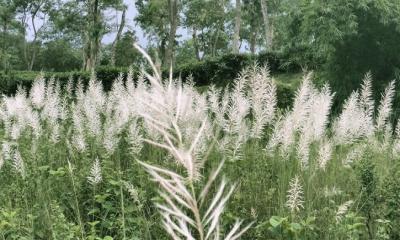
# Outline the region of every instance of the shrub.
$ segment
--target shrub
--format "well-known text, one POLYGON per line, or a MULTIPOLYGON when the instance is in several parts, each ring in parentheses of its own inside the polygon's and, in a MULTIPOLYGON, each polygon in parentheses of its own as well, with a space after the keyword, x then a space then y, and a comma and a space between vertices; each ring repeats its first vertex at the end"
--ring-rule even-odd
MULTIPOLYGON (((181 77, 184 81, 192 76, 197 87, 212 85, 213 84, 219 87, 223 87, 233 82, 244 68, 256 63, 263 65, 268 64, 271 73, 296 72, 300 71, 299 65, 293 62, 289 63, 288 57, 281 53, 265 52, 255 56, 244 54, 230 54, 216 58, 212 58, 198 62, 192 62, 178 66, 174 70, 174 77, 181 77)), ((16 71, 9 74, 0 73, 0 92, 7 95, 15 93, 19 86, 29 89, 31 87, 34 80, 39 74, 39 72, 30 72, 16 71)), ((129 68, 103 67, 96 68, 97 79, 101 80, 105 91, 111 90, 112 84, 116 78, 122 73, 125 81, 129 68)), ((73 71, 71 72, 45 72, 44 75, 47 80, 54 77, 62 86, 66 84, 71 77, 76 82, 79 78, 85 86, 89 81, 90 77, 90 72, 80 71, 73 71)), ((294 95, 294 91, 290 86, 282 84, 278 84, 277 88, 278 100, 278 106, 284 108, 290 105, 294 95)), ((167 69, 163 69, 163 77, 167 78, 169 73, 167 69)), ((136 79, 139 72, 137 68, 134 68, 134 78, 136 79)))

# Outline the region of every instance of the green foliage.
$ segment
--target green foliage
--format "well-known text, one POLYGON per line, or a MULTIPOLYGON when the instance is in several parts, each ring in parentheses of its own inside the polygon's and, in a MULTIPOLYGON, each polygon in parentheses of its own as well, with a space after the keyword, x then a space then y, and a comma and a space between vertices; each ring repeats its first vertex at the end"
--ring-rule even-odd
POLYGON ((138 65, 139 61, 139 55, 136 49, 134 48, 133 43, 137 41, 135 37, 134 32, 130 31, 127 32, 123 34, 123 35, 116 45, 116 53, 115 66, 120 67, 128 67, 132 65, 138 65))
POLYGON ((365 235, 365 218, 357 215, 357 214, 353 212, 348 212, 344 217, 338 226, 336 226, 335 230, 337 231, 336 234, 341 235, 345 237, 345 239, 351 240, 355 240, 364 239, 362 235, 365 235))
MULTIPOLYGON (((398 22, 386 19, 388 13, 381 10, 382 7, 378 3, 374 4, 370 3, 366 9, 362 8, 354 11, 354 14, 357 20, 357 34, 350 34, 345 36, 339 41, 337 41, 332 45, 334 49, 326 67, 332 86, 339 94, 338 99, 341 100, 344 96, 349 94, 361 81, 364 73, 371 71, 375 78, 380 80, 376 87, 378 89, 383 89, 383 85, 394 79, 398 79, 398 67, 400 64, 400 57, 397 53, 400 49, 397 42, 400 36, 399 26, 398 22)), ((398 11, 396 7, 389 11, 398 11)), ((390 3, 396 1, 386 1, 390 3)))
POLYGON ((373 220, 375 219, 375 215, 374 211, 377 203, 377 186, 379 181, 378 177, 376 173, 375 166, 372 160, 372 156, 365 152, 364 156, 357 166, 358 170, 358 174, 360 185, 360 199, 361 203, 360 210, 365 217, 366 221, 366 226, 368 230, 369 237, 372 238, 374 234, 373 233, 373 220))
MULTIPOLYGON (((262 229, 266 226, 268 226, 268 229, 276 239, 286 239, 290 240, 305 239, 310 239, 315 233, 315 217, 309 217, 305 220, 301 220, 300 222, 294 222, 290 221, 290 218, 286 217, 272 216, 268 222, 261 224, 255 228, 262 229)), ((262 234, 259 235, 262 236, 262 234)))
POLYGON ((323 69, 326 73, 324 78, 329 81, 331 87, 337 93, 335 105, 340 105, 346 97, 359 86, 366 72, 371 71, 374 77, 380 80, 375 88, 380 89, 390 81, 398 77, 398 67, 400 63, 398 38, 400 38, 400 27, 398 19, 400 15, 399 0, 391 0, 374 1, 368 0, 345 0, 331 1, 317 0, 313 1, 307 0, 299 1, 286 1, 283 8, 287 15, 283 15, 279 22, 282 29, 278 34, 281 41, 283 51, 289 54, 290 58, 302 64, 303 68, 310 69, 323 69))
POLYGON ((383 219, 390 221, 391 228, 389 228, 390 235, 391 239, 396 239, 400 237, 400 230, 395 226, 399 226, 400 222, 400 200, 399 196, 400 190, 400 164, 396 162, 389 171, 388 175, 383 181, 380 192, 381 191, 379 200, 383 205, 381 214, 382 214, 383 219))
MULTIPOLYGON (((236 78, 242 69, 257 63, 261 65, 267 64, 272 74, 280 74, 288 72, 285 76, 289 76, 290 78, 283 77, 277 81, 278 87, 277 91, 278 97, 278 105, 283 108, 290 106, 293 98, 295 89, 298 85, 291 82, 293 77, 291 73, 299 71, 299 66, 295 63, 286 64, 287 60, 286 56, 278 53, 263 53, 254 56, 243 54, 230 54, 217 58, 212 58, 198 62, 191 62, 181 65, 174 69, 174 77, 180 77, 185 80, 192 77, 196 85, 200 87, 213 84, 220 87, 233 83, 232 79, 236 78)), ((0 73, 0 92, 7 94, 14 94, 19 86, 30 88, 34 79, 38 76, 38 72, 21 72, 15 71, 8 74, 0 73)), ((103 66, 96 69, 96 77, 101 80, 105 90, 110 90, 113 82, 122 73, 125 78, 129 69, 125 67, 111 67, 103 66)), ((86 85, 90 77, 90 72, 77 71, 75 72, 53 72, 45 73, 45 77, 49 79, 53 76, 63 87, 67 82, 71 76, 75 82, 79 79, 86 85)), ((55 53, 55 60, 52 66, 62 69, 65 65, 57 61, 57 53, 55 53)), ((128 49, 126 57, 136 57, 136 52, 132 51, 131 56, 128 49)), ((134 68, 134 77, 138 77, 138 69, 134 68)), ((163 74, 166 78, 168 75, 168 70, 164 69, 163 74)), ((52 51, 41 53, 45 55, 52 51)), ((295 75, 300 79, 301 75, 295 75)))
POLYGON ((37 57, 38 58, 33 67, 34 70, 40 71, 57 72, 76 71, 81 69, 82 63, 81 57, 79 52, 67 41, 60 39, 61 40, 56 40, 45 43, 43 49, 40 50, 37 57), (51 61, 48 60, 51 59, 51 61))

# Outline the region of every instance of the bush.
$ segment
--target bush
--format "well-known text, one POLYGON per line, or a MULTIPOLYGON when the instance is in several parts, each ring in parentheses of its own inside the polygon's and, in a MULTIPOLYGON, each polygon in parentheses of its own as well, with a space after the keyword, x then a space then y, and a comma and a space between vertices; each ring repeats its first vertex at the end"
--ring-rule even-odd
POLYGON ((269 68, 272 73, 297 72, 301 69, 299 64, 289 61, 288 57, 280 53, 270 52, 265 52, 255 56, 244 54, 230 54, 220 57, 198 62, 191 62, 177 67, 175 71, 175 77, 180 76, 184 79, 191 75, 195 81, 197 85, 201 86, 213 84, 220 86, 224 86, 236 78, 242 69, 253 64, 257 63, 261 65, 268 64, 269 68))
MULTIPOLYGON (((203 61, 187 63, 176 67, 174 71, 174 77, 180 77, 184 81, 192 76, 196 85, 200 87, 212 84, 221 87, 231 83, 239 74, 242 69, 253 64, 257 63, 261 65, 268 64, 271 73, 296 72, 300 71, 300 66, 293 62, 289 62, 287 57, 280 53, 265 52, 254 56, 247 54, 230 54, 215 58, 207 59, 203 61)), ((40 72, 30 72, 17 71, 7 74, 0 72, 0 92, 7 95, 14 94, 19 86, 29 89, 33 81, 40 72)), ((111 89, 113 81, 122 73, 126 77, 129 68, 100 67, 96 69, 96 77, 103 82, 104 90, 108 91, 111 89)), ((52 76, 59 81, 62 86, 72 77, 74 81, 81 80, 85 86, 90 78, 90 72, 80 71, 75 71, 71 72, 45 72, 45 78, 49 80, 52 76)), ((279 107, 285 107, 289 106, 293 97, 293 89, 286 85, 278 84, 278 91, 279 107)), ((168 78, 168 69, 163 69, 163 77, 168 78)), ((138 77, 138 69, 134 69, 134 77, 138 77)))
POLYGON ((392 239, 400 239, 400 230, 395 226, 399 226, 400 222, 400 197, 399 199, 400 191, 400 163, 394 163, 394 165, 387 176, 384 180, 381 186, 380 202, 381 202, 383 206, 381 209, 383 209, 383 218, 390 221, 392 227, 391 235, 392 239))
MULTIPOLYGON (((7 95, 14 94, 17 90, 19 86, 29 89, 31 86, 34 80, 41 72, 23 72, 17 71, 6 75, 0 71, 0 92, 7 95)), ((45 72, 43 73, 46 79, 55 78, 62 86, 66 84, 71 77, 75 82, 80 79, 85 86, 89 81, 91 73, 83 71, 74 71, 72 72, 45 72)), ((96 69, 96 73, 97 79, 101 80, 105 90, 107 91, 110 90, 113 82, 120 74, 126 75, 129 69, 125 68, 121 68, 101 67, 96 69)))

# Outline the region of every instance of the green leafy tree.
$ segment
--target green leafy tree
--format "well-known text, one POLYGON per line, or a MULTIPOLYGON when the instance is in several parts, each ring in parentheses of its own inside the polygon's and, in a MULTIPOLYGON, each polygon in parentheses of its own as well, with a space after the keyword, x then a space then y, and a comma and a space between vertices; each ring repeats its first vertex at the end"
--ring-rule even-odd
POLYGON ((7 72, 12 66, 13 58, 18 54, 15 52, 19 51, 16 48, 17 44, 17 40, 21 39, 21 31, 22 27, 20 23, 16 20, 17 8, 17 1, 13 0, 0 0, 0 29, 1 33, 0 40, 0 51, 1 67, 7 72))
POLYGON ((109 21, 105 15, 105 11, 112 9, 117 10, 121 10, 125 9, 122 0, 92 0, 78 1, 70 0, 60 4, 57 10, 53 12, 53 20, 57 29, 64 31, 64 33, 79 37, 79 41, 83 47, 83 69, 88 70, 93 70, 98 61, 98 56, 101 46, 101 39, 106 33, 110 31, 109 21))
POLYGON ((135 19, 136 21, 149 37, 150 41, 154 41, 160 54, 161 60, 164 65, 167 66, 174 62, 174 56, 176 41, 176 33, 179 26, 179 15, 181 8, 181 0, 139 0, 135 3, 139 14, 135 19))
POLYGON ((139 55, 138 51, 134 48, 133 43, 137 40, 133 31, 126 31, 128 32, 124 33, 120 41, 117 43, 116 48, 116 54, 115 65, 119 67, 127 67, 133 64, 138 62, 139 56, 139 55))
POLYGON ((247 41, 250 48, 250 52, 255 55, 257 43, 260 43, 263 39, 261 34, 263 30, 263 21, 262 17, 260 1, 254 0, 243 0, 243 15, 242 13, 243 22, 241 32, 241 38, 247 41))
POLYGON ((367 0, 339 0, 335 1, 315 0, 303 0, 299 1, 285 0, 283 6, 283 15, 280 19, 281 25, 279 34, 283 49, 290 54, 293 60, 302 63, 305 68, 324 68, 328 74, 327 78, 331 79, 331 84, 334 90, 339 93, 337 99, 342 99, 359 85, 363 75, 370 70, 376 78, 382 80, 390 80, 396 77, 396 70, 400 63, 398 38, 400 38, 400 0, 381 0, 377 1, 367 0))
POLYGON ((231 17, 229 13, 230 7, 230 1, 224 0, 207 1, 199 0, 185 0, 183 10, 184 15, 183 24, 185 27, 191 30, 194 49, 196 58, 199 60, 209 56, 213 57, 220 53, 228 51, 228 44, 230 40, 230 34, 226 30, 226 24, 231 17))
POLYGON ((56 1, 46 0, 16 0, 16 8, 22 27, 22 33, 25 39, 28 37, 27 34, 30 29, 33 36, 32 42, 24 41, 23 52, 24 56, 23 58, 25 62, 27 70, 32 70, 36 60, 38 51, 39 51, 44 37, 45 29, 49 23, 49 19, 48 16, 52 10, 52 7, 55 5, 56 1), (41 23, 38 27, 38 22, 39 20, 41 23))
POLYGON ((79 70, 81 67, 81 56, 80 51, 75 49, 75 48, 69 41, 62 39, 57 39, 45 43, 42 48, 38 55, 38 58, 35 64, 33 69, 39 71, 41 70, 62 72, 66 71, 79 70))

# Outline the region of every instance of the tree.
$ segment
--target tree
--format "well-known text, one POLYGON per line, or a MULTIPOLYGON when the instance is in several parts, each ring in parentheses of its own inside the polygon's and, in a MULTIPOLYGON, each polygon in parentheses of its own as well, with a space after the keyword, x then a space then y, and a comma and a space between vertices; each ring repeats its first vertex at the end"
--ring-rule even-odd
POLYGON ((134 49, 133 42, 134 44, 137 40, 133 31, 129 31, 125 32, 120 40, 116 45, 115 52, 116 56, 115 61, 115 66, 122 67, 128 67, 138 62, 140 58, 140 56, 135 47, 134 49))
POLYGON ((113 9, 123 11, 124 7, 122 0, 87 0, 81 1, 69 0, 62 3, 57 11, 52 12, 56 28, 68 34, 74 34, 79 37, 83 48, 83 70, 93 70, 98 61, 98 55, 100 50, 102 37, 109 31, 108 18, 107 20, 104 14, 106 10, 113 9))
POLYGON ((226 30, 226 24, 229 19, 228 11, 230 4, 230 0, 217 0, 213 1, 195 0, 185 0, 183 4, 183 13, 184 17, 183 22, 183 26, 191 30, 196 59, 200 60, 208 56, 212 57, 220 53, 228 51, 229 34, 226 30))
POLYGON ((32 70, 34 64, 36 59, 37 53, 41 46, 41 39, 43 31, 46 26, 48 21, 47 17, 51 10, 54 3, 54 1, 48 0, 17 0, 17 6, 16 4, 18 14, 20 17, 22 26, 24 26, 23 31, 23 35, 26 39, 27 35, 27 30, 31 25, 33 33, 33 39, 30 43, 25 40, 24 49, 24 57, 28 70, 32 70), (42 22, 40 26, 37 26, 37 20, 40 20, 42 22))
POLYGON ((235 11, 235 21, 234 32, 232 48, 233 48, 233 53, 238 53, 239 51, 240 46, 239 44, 240 38, 241 20, 241 0, 236 0, 235 11))
POLYGON ((242 20, 243 22, 241 30, 241 38, 247 41, 249 45, 251 54, 255 54, 256 50, 256 45, 264 39, 260 33, 264 32, 262 15, 260 1, 258 0, 243 0, 242 20))
POLYGON ((149 41, 155 41, 163 64, 167 66, 172 63, 174 58, 173 56, 176 43, 176 32, 179 25, 179 14, 181 5, 179 0, 139 0, 135 2, 139 14, 135 19, 136 21, 146 33, 149 37, 149 41))
POLYGON ((33 69, 39 71, 45 70, 46 71, 54 71, 61 72, 79 70, 81 67, 81 55, 79 51, 74 48, 68 40, 62 39, 58 39, 50 41, 43 44, 41 51, 39 52, 33 69))
POLYGON ((126 18, 126 14, 127 6, 124 6, 124 7, 121 18, 120 24, 119 24, 117 33, 115 39, 112 44, 111 62, 111 65, 115 67, 116 47, 120 40, 122 33, 123 30, 125 26, 126 18))
POLYGON ((174 53, 175 45, 176 33, 178 26, 178 20, 179 22, 178 15, 178 0, 168 0, 169 14, 169 25, 170 23, 169 32, 168 45, 166 54, 165 64, 166 66, 173 65, 174 61, 174 53))
POLYGON ((11 67, 11 62, 12 58, 15 54, 16 40, 20 35, 22 27, 20 23, 15 19, 16 16, 17 2, 13 0, 0 0, 0 24, 1 32, 0 47, 0 56, 2 64, 2 68, 7 72, 11 67))
POLYGON ((365 73, 371 70, 375 78, 384 83, 394 78, 396 74, 396 69, 400 64, 398 39, 400 39, 400 0, 381 0, 377 1, 365 0, 339 0, 335 1, 315 0, 303 0, 293 5, 287 4, 287 23, 286 40, 288 49, 299 49, 291 52, 296 54, 301 62, 309 62, 311 66, 324 67, 335 91, 343 95, 336 98, 339 99, 347 95, 359 85, 365 73))

